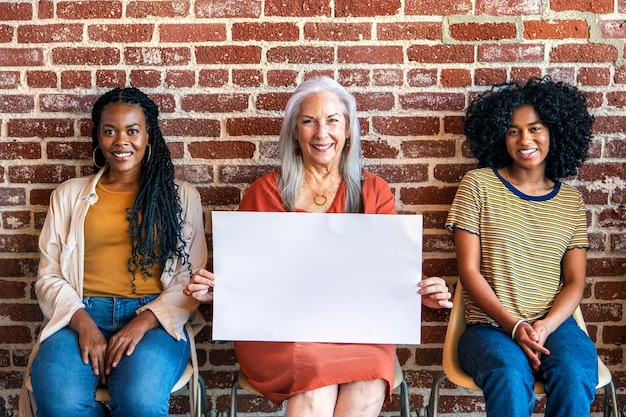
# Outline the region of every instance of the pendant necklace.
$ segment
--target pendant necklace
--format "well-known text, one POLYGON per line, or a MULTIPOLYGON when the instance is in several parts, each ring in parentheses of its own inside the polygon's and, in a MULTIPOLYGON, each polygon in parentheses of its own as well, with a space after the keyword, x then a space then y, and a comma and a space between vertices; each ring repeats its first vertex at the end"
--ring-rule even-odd
POLYGON ((320 193, 316 191, 305 177, 305 181, 306 183, 309 187, 315 194, 313 201, 315 205, 320 207, 325 205, 326 204, 328 200, 325 194, 326 194, 329 189, 334 185, 333 183, 322 192, 320 193))

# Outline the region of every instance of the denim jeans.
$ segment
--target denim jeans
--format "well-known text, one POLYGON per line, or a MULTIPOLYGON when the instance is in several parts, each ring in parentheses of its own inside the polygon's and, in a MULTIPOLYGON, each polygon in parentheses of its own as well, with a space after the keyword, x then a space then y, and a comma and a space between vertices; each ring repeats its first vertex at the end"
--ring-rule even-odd
MULTIPOLYGON (((108 409, 102 404, 95 401, 95 391, 100 385, 100 378, 93 375, 91 365, 82 363, 77 333, 67 327, 52 335, 42 343, 33 363, 31 381, 39 417, 117 416, 121 417, 168 416, 170 391, 186 367, 190 352, 189 341, 176 341, 161 326, 147 332, 130 356, 125 356, 107 378, 107 385, 111 398, 108 409)), ((135 310, 153 300, 156 295, 137 299, 84 297, 85 309, 98 326, 107 340, 135 317, 135 310)))
POLYGON ((535 378, 544 382, 547 401, 545 417, 558 417, 589 416, 590 406, 594 399, 598 380, 597 369, 597 352, 591 339, 579 328, 574 319, 570 317, 547 338, 545 347, 550 351, 550 355, 542 355, 540 370, 534 374, 523 351, 504 329, 487 324, 477 324, 469 325, 459 339, 458 354, 461 367, 472 376, 476 384, 483 390, 486 406, 487 416, 528 417, 532 414, 535 403, 535 395, 533 391, 535 378))

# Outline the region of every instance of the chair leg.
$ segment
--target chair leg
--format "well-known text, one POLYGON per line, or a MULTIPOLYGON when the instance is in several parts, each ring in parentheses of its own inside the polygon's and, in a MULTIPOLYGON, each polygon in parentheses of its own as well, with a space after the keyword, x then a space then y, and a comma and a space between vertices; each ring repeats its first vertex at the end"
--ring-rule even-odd
POLYGON ((408 386, 406 382, 403 377, 400 387, 400 402, 401 400, 400 409, 400 417, 410 417, 410 404, 409 397, 408 386))
POLYGON ((614 383, 611 379, 610 383, 605 386, 604 391, 604 417, 620 417, 616 396, 616 392, 614 383))
POLYGON ((231 397, 230 412, 229 417, 237 417, 237 400, 239 384, 238 378, 238 374, 236 371, 234 374, 232 386, 231 391, 231 397))
POLYGON ((210 413, 206 391, 206 385, 204 381, 201 376, 198 376, 198 387, 197 400, 199 409, 197 415, 204 417, 209 417, 210 413))
POLYGON ((439 372, 433 376, 433 381, 429 401, 427 408, 427 413, 428 417, 438 417, 439 399, 439 391, 441 385, 447 378, 444 372, 439 372))

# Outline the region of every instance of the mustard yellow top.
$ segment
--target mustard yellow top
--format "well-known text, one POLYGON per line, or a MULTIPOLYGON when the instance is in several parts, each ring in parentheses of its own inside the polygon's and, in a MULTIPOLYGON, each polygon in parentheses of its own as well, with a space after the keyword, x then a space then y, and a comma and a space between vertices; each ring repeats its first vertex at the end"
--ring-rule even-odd
POLYGON ((156 265, 151 269, 152 277, 145 276, 139 269, 136 273, 134 283, 136 288, 134 293, 132 287, 133 277, 128 268, 128 261, 131 256, 132 245, 128 232, 127 209, 133 206, 136 196, 136 192, 113 192, 98 182, 96 189, 98 200, 89 210, 86 217, 84 227, 85 242, 84 271, 84 296, 138 298, 143 296, 162 293, 162 287, 159 279, 162 272, 160 267, 156 265))

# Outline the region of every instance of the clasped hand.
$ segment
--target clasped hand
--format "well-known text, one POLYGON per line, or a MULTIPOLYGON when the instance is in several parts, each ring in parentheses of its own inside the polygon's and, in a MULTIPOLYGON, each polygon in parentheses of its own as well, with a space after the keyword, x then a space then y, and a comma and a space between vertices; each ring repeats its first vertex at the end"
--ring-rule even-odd
POLYGON ((532 326, 528 323, 525 322, 521 323, 515 333, 514 338, 526 356, 533 371, 538 371, 541 364, 540 358, 542 354, 549 355, 550 352, 544 345, 549 333, 547 327, 543 324, 542 320, 537 320, 532 326))

